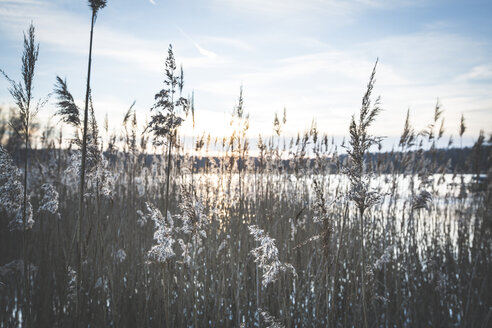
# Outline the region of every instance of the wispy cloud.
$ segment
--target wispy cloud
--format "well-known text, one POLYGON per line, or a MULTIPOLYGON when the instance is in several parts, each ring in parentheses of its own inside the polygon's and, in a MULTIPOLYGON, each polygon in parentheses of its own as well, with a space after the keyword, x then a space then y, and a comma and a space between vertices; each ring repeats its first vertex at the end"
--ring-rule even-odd
MULTIPOLYGON (((246 110, 251 114, 251 136, 270 131, 274 113, 287 107, 288 121, 285 131, 293 134, 309 124, 313 117, 317 118, 320 129, 331 134, 346 134, 350 116, 358 110, 375 58, 380 57, 375 94, 382 94, 384 112, 374 126, 383 134, 394 135, 400 132, 406 110, 410 108, 418 129, 423 128, 431 118, 436 98, 440 97, 446 111, 446 123, 450 131, 456 131, 460 115, 464 112, 470 131, 485 128, 492 122, 492 63, 490 59, 490 41, 478 39, 427 24, 414 31, 388 31, 362 39, 352 38, 348 32, 334 29, 334 33, 348 33, 341 43, 323 34, 298 32, 304 25, 293 25, 291 19, 327 21, 352 19, 365 10, 383 10, 397 6, 413 6, 414 1, 364 0, 351 1, 319 0, 270 0, 209 0, 213 5, 214 18, 203 16, 186 25, 188 34, 178 28, 179 34, 171 27, 184 23, 179 20, 167 23, 165 36, 160 25, 153 25, 154 29, 118 29, 116 23, 101 18, 98 22, 94 49, 95 65, 100 65, 94 76, 95 101, 100 109, 116 116, 135 98, 144 111, 150 108, 154 93, 160 86, 167 45, 172 42, 177 62, 184 65, 187 88, 195 90, 197 129, 214 126, 214 132, 220 134, 221 122, 227 127, 230 113, 237 100, 240 84, 244 85, 246 110), (227 10, 227 21, 245 15, 267 18, 269 26, 238 23, 239 27, 231 23, 231 30, 224 30, 221 22, 214 26, 215 21, 223 18, 221 10, 227 10)), ((22 32, 34 19, 43 55, 47 52, 56 57, 57 68, 49 67, 51 74, 64 74, 60 68, 66 60, 74 62, 73 67, 82 67, 78 61, 87 57, 89 12, 77 12, 60 3, 67 1, 0 0, 0 44, 21 46, 22 32)), ((158 2, 159 6, 138 6, 139 15, 150 15, 158 10, 171 10, 169 2, 158 2)), ((68 70, 70 80, 83 81, 85 77, 68 70)), ((423 6, 425 0, 416 3, 423 6)), ((116 16, 118 8, 111 13, 116 16)))
POLYGON ((331 134, 345 134, 350 116, 358 110, 369 75, 377 55, 381 54, 377 72, 375 95, 381 94, 384 111, 374 127, 388 135, 399 135, 405 113, 408 107, 416 119, 417 129, 423 129, 432 118, 432 110, 437 98, 441 98, 447 117, 447 126, 451 132, 456 131, 461 113, 465 112, 471 130, 484 129, 484 122, 492 122, 492 98, 488 92, 492 86, 492 82, 483 83, 492 74, 490 64, 478 65, 468 69, 470 62, 487 62, 482 53, 487 53, 486 49, 480 49, 474 41, 456 35, 419 33, 399 36, 374 41, 367 45, 357 44, 344 48, 337 48, 327 51, 283 58, 250 65, 234 62, 222 69, 230 71, 228 75, 216 74, 213 80, 207 79, 196 85, 198 91, 207 95, 206 99, 222 99, 214 108, 230 108, 234 103, 239 84, 244 84, 247 110, 251 110, 251 116, 255 123, 251 128, 252 135, 269 130, 273 113, 287 106, 292 125, 287 124, 286 130, 290 133, 298 132, 300 121, 309 124, 311 117, 316 117, 321 126, 329 127, 331 134), (471 48, 475 49, 475 59, 463 60, 471 48), (481 79, 482 83, 470 85, 468 79, 481 79), (477 112, 468 112, 473 107, 477 112), (387 122, 395 123, 388 126, 387 122))
POLYGON ((213 0, 217 5, 234 10, 238 12, 249 13, 253 13, 263 15, 281 17, 287 15, 303 16, 310 15, 343 19, 358 14, 367 9, 387 9, 405 6, 418 6, 424 4, 427 0, 366 0, 305 0, 301 1, 295 0, 271 0, 267 1, 261 0, 213 0))
POLYGON ((39 0, 0 0, 0 3, 6 4, 41 4, 41 1, 39 0))
POLYGON ((198 43, 194 42, 193 43, 195 47, 196 47, 200 54, 201 54, 206 57, 211 58, 216 58, 217 56, 217 54, 211 51, 205 49, 201 47, 198 43))
POLYGON ((217 55, 215 52, 205 49, 202 47, 192 38, 185 32, 179 27, 177 27, 177 28, 181 34, 191 41, 194 46, 198 51, 200 54, 208 58, 212 59, 217 57, 217 55))
POLYGON ((251 51, 255 47, 251 43, 241 39, 214 35, 204 35, 199 38, 210 45, 215 45, 219 48, 225 47, 228 49, 235 49, 243 51, 251 51))
POLYGON ((156 5, 156 4, 155 0, 149 0, 149 1, 152 5, 156 5))
POLYGON ((481 65, 475 66, 468 72, 464 74, 459 76, 457 79, 459 81, 479 81, 488 80, 492 81, 492 64, 488 64, 490 65, 481 65))
MULTIPOLYGON (((87 20, 70 12, 35 1, 23 0, 19 2, 6 1, 6 6, 0 9, 0 30, 7 31, 6 35, 23 30, 30 20, 34 20, 38 31, 37 40, 42 44, 54 47, 60 51, 85 55, 87 51, 88 42, 87 27, 87 20)), ((95 41, 95 55, 108 57, 123 62, 135 64, 140 69, 144 69, 148 71, 154 71, 161 66, 162 58, 168 46, 160 40, 147 39, 111 29, 105 26, 98 26, 95 41)), ((182 59, 186 59, 190 67, 198 67, 207 65, 207 59, 218 57, 215 53, 204 48, 190 38, 194 48, 202 55, 198 57, 187 54, 185 45, 178 45, 183 54, 182 59)))

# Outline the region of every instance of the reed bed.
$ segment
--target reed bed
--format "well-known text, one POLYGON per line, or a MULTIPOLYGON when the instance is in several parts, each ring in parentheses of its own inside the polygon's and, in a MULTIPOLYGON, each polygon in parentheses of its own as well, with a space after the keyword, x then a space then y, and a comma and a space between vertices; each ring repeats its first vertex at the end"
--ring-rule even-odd
MULTIPOLYGON (((157 116, 149 132, 140 136, 132 107, 124 117, 125 131, 121 136, 100 134, 96 120, 89 115, 85 155, 80 150, 78 138, 67 148, 47 137, 42 149, 21 155, 10 137, 0 149, 0 327, 314 327, 453 327, 489 327, 492 322, 492 191, 491 148, 481 133, 464 166, 442 164, 436 142, 444 136, 442 108, 437 103, 434 120, 423 133, 415 133, 407 116, 398 148, 386 154, 370 154, 380 140, 368 132, 379 111, 378 101, 371 101, 376 65, 359 112, 348 129, 350 140, 339 146, 313 124, 311 128, 293 139, 281 134, 288 115, 274 117, 271 136, 261 136, 255 146, 259 154, 253 158, 247 134, 250 119, 244 111, 242 90, 232 118, 238 128, 229 138, 220 139, 205 135, 196 137, 193 148, 185 148, 176 123, 164 130, 159 124, 171 115, 174 123, 195 111, 192 102, 180 97, 166 103, 170 94, 162 90, 153 112, 157 116), (26 202, 32 207, 32 227, 26 227, 26 202), (82 156, 86 157, 84 188, 80 188, 82 156), (29 160, 25 175, 16 168, 29 160), (212 148, 223 155, 211 157, 212 148), (24 227, 14 227, 15 222, 24 222, 24 227), (485 181, 471 178, 486 175, 485 181)), ((56 89, 60 107, 73 118, 65 121, 82 130, 79 110, 71 105, 67 83, 59 78, 56 89)), ((170 86, 182 93, 183 72, 175 74, 170 47, 166 75, 170 86)), ((460 138, 466 130, 464 118, 460 138)))

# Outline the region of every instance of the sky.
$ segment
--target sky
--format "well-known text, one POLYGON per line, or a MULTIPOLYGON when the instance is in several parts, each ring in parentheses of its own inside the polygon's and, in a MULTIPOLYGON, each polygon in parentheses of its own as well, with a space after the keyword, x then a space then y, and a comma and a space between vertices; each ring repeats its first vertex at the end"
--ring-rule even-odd
MULTIPOLYGON (((273 115, 287 110, 287 123, 283 130, 287 137, 302 132, 316 119, 319 131, 332 136, 347 136, 351 116, 358 112, 374 62, 378 59, 374 97, 381 96, 382 112, 370 130, 373 135, 388 136, 387 146, 391 147, 402 130, 407 109, 417 132, 431 123, 437 98, 444 109, 446 134, 457 136, 461 114, 466 118, 465 144, 471 143, 483 128, 488 135, 492 130, 492 1, 418 0, 167 0, 108 0, 107 7, 99 12, 95 26, 91 83, 96 115, 101 125, 107 113, 111 130, 121 132, 123 116, 134 100, 140 126, 150 117, 155 93, 163 88, 164 64, 168 47, 171 43, 177 63, 183 66, 185 81, 184 94, 194 93, 197 125, 193 131, 189 118, 181 131, 189 136, 209 132, 215 137, 229 134, 231 114, 243 85, 245 109, 250 115, 250 137, 273 135, 273 115)), ((33 21, 40 48, 34 84, 36 98, 42 98, 51 92, 57 75, 66 79, 70 90, 82 107, 85 93, 91 12, 85 0, 0 0, 0 68, 17 81, 20 77, 23 33, 33 21)), ((0 79, 0 106, 8 107, 12 104, 6 79, 0 79)), ((39 114, 39 121, 47 121, 56 110, 53 96, 39 114)))

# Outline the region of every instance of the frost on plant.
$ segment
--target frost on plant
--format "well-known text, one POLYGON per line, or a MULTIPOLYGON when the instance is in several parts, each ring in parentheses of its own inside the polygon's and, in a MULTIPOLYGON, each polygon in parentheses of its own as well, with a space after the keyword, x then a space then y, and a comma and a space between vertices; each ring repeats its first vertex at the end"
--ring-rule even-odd
POLYGON ((276 317, 272 315, 267 311, 260 308, 258 310, 265 323, 267 328, 283 328, 285 327, 276 317))
POLYGON ((136 177, 135 180, 135 184, 138 196, 139 197, 143 197, 145 194, 145 188, 144 179, 140 177, 136 177))
MULTIPOLYGON (((22 176, 20 170, 16 167, 7 151, 0 145, 0 211, 5 211, 10 219, 9 226, 10 230, 23 230, 23 199, 24 189, 21 180, 22 176)), ((30 203, 28 198, 26 208, 26 229, 31 229, 34 223, 31 203, 30 203)))
MULTIPOLYGON (((86 175, 87 190, 92 192, 93 197, 96 193, 100 196, 111 199, 113 195, 115 187, 114 187, 118 177, 118 174, 111 171, 107 160, 103 154, 91 154, 91 166, 87 166, 86 175)), ((62 182, 74 192, 78 191, 79 180, 81 169, 81 152, 78 149, 71 154, 66 171, 65 169, 62 179, 62 182)))
POLYGON ((76 300, 77 280, 77 273, 73 268, 69 267, 68 268, 68 276, 67 295, 69 300, 73 302, 76 300))
POLYGON ((221 243, 218 248, 217 253, 220 253, 224 248, 225 250, 226 244, 227 246, 227 241, 224 239, 221 243))
POLYGON ((62 176, 62 182, 65 186, 73 188, 71 190, 76 192, 79 181, 81 166, 81 152, 77 150, 72 152, 68 161, 68 165, 64 172, 62 176))
POLYGON ((209 222, 208 218, 204 213, 204 207, 202 203, 196 199, 194 195, 185 188, 182 188, 182 196, 183 198, 180 207, 181 213, 180 218, 182 222, 182 226, 180 229, 183 233, 192 235, 194 245, 201 245, 201 239, 207 237, 205 230, 209 222))
POLYGON ((108 168, 108 162, 103 154, 97 154, 98 158, 97 162, 87 173, 87 185, 88 189, 92 189, 93 191, 97 192, 97 194, 109 199, 111 199, 113 195, 114 186, 117 179, 117 174, 113 174, 108 168))
POLYGON ((154 239, 156 244, 149 250, 148 254, 150 258, 158 262, 162 263, 166 261, 175 255, 173 250, 173 246, 175 242, 173 234, 174 223, 171 216, 169 212, 165 219, 159 209, 155 208, 150 202, 146 202, 147 212, 147 217, 153 221, 156 229, 154 233, 154 239))
POLYGON ((59 195, 58 193, 51 184, 46 183, 41 186, 41 188, 43 195, 42 199, 40 201, 40 205, 38 210, 41 212, 43 211, 48 212, 52 214, 56 214, 58 210, 59 204, 58 199, 59 195))
POLYGON ((147 217, 141 210, 137 210, 138 219, 137 220, 137 224, 139 227, 143 227, 147 222, 147 217))
POLYGON ((380 202, 382 198, 378 192, 370 189, 370 175, 367 168, 367 163, 366 155, 371 146, 380 144, 382 138, 373 136, 368 133, 368 128, 374 121, 376 117, 381 111, 379 97, 372 105, 371 96, 375 81, 375 77, 377 62, 376 60, 367 88, 367 90, 363 98, 358 120, 353 116, 350 124, 349 131, 350 134, 349 147, 345 147, 349 158, 349 166, 343 169, 350 181, 351 188, 348 194, 349 199, 355 202, 361 214, 367 209, 380 202))
POLYGON ((121 263, 126 259, 127 255, 124 249, 119 249, 119 250, 115 252, 115 257, 118 262, 121 263))
POLYGON ((374 268, 377 269, 381 269, 383 266, 385 264, 389 262, 390 262, 392 255, 393 254, 396 248, 396 246, 395 245, 394 245, 387 246, 382 255, 374 264, 374 268))
POLYGON ((183 262, 188 265, 191 265, 191 251, 192 247, 191 243, 185 243, 182 239, 178 239, 178 242, 182 250, 182 254, 183 262))
POLYGON ((103 288, 102 289, 107 292, 109 290, 109 286, 108 279, 105 277, 99 277, 96 282, 94 286, 95 289, 103 288))
POLYGON ((255 225, 248 226, 251 235, 254 237, 255 240, 261 244, 250 252, 254 257, 256 262, 262 271, 262 283, 265 287, 270 283, 276 281, 280 272, 285 272, 289 270, 296 276, 296 272, 293 266, 288 263, 282 263, 278 258, 278 250, 275 244, 275 240, 255 225))
POLYGON ((203 246, 203 241, 207 236, 206 229, 209 222, 209 218, 204 212, 204 206, 196 197, 191 190, 192 188, 188 189, 182 185, 181 191, 182 197, 180 204, 180 214, 175 216, 181 220, 181 227, 175 229, 177 233, 182 232, 185 236, 187 235, 191 237, 187 240, 179 239, 178 242, 182 250, 183 263, 190 265, 193 263, 195 256, 203 251, 202 244, 203 246))
POLYGON ((381 202, 383 196, 377 191, 369 189, 369 180, 364 177, 362 178, 358 178, 351 181, 351 188, 348 194, 349 199, 355 202, 359 208, 367 209, 381 202))

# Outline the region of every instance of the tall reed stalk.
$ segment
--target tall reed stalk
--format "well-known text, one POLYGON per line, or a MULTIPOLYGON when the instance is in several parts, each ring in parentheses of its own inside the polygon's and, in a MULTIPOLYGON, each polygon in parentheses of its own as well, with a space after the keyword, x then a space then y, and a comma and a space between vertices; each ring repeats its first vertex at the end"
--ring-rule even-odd
POLYGON ((368 128, 381 110, 379 106, 379 97, 372 106, 371 96, 375 81, 377 62, 376 60, 363 100, 357 123, 353 115, 349 130, 350 134, 349 147, 347 150, 348 155, 351 161, 349 166, 346 172, 350 180, 351 188, 349 196, 355 203, 358 210, 359 230, 360 234, 359 238, 359 248, 360 252, 359 256, 361 263, 361 284, 360 288, 362 296, 363 320, 364 327, 368 328, 368 312, 366 282, 366 258, 365 211, 380 200, 380 196, 377 192, 369 190, 369 181, 366 176, 367 175, 365 162, 367 153, 371 146, 378 143, 379 139, 368 134, 368 128))
MULTIPOLYGON (((399 144, 392 151, 371 153, 371 147, 380 141, 369 133, 380 110, 378 101, 371 101, 375 79, 375 64, 358 115, 351 118, 349 142, 331 142, 314 119, 309 128, 289 139, 277 114, 273 121, 273 130, 257 139, 258 157, 251 156, 242 96, 234 108, 235 131, 229 139, 204 134, 196 139, 196 148, 191 152, 183 147, 178 129, 189 107, 182 95, 183 74, 177 70, 170 46, 165 64, 164 87, 155 96, 151 122, 145 125, 154 138, 153 150, 146 147, 149 134, 138 135, 135 110, 131 107, 124 119, 125 128, 110 134, 107 122, 104 147, 100 141, 90 94, 86 138, 86 157, 82 225, 78 226, 81 212, 73 211, 80 203, 80 152, 71 148, 82 145, 82 117, 64 79, 56 78, 57 116, 77 130, 74 138, 54 140, 51 127, 38 131, 43 138, 36 150, 33 120, 29 118, 29 166, 22 162, 25 180, 8 152, 24 151, 23 124, 17 111, 12 111, 4 138, 9 151, 0 150, 0 327, 38 326, 145 327, 199 326, 350 327, 460 326, 489 327, 492 319, 492 261, 490 207, 492 184, 490 163, 491 143, 481 132, 473 149, 437 148, 445 130, 440 103, 434 109, 434 118, 424 133, 415 134, 408 111, 399 144), (12 221, 28 229, 32 224, 26 252, 25 231, 10 231, 12 221), (488 180, 482 182, 483 172, 489 172, 488 180), (83 254, 75 260, 75 248, 83 254), (337 151, 346 146, 347 155, 337 151)), ((464 121, 458 135, 464 134, 464 121)))
POLYGON ((86 169, 87 147, 88 116, 90 89, 91 68, 92 62, 92 54, 93 36, 94 28, 97 17, 98 11, 106 6, 107 0, 89 0, 89 5, 92 11, 88 62, 86 90, 84 112, 82 144, 81 164, 79 194, 79 205, 76 237, 77 239, 77 274, 78 272, 77 281, 77 318, 83 309, 81 308, 82 302, 81 284, 83 279, 82 270, 82 250, 83 248, 81 235, 82 223, 84 216, 84 199, 85 181, 86 169))
POLYGON ((32 210, 28 211, 28 190, 27 186, 28 176, 29 148, 30 130, 32 123, 34 117, 37 113, 41 104, 33 105, 33 84, 36 61, 38 60, 39 46, 35 44, 35 27, 31 22, 27 35, 24 32, 24 48, 22 58, 22 65, 21 70, 22 78, 20 82, 16 82, 8 77, 2 69, 0 71, 10 83, 9 91, 19 109, 21 125, 21 131, 14 131, 23 136, 24 142, 24 162, 23 191, 22 222, 22 242, 23 264, 24 290, 26 320, 22 323, 30 328, 32 322, 31 313, 30 280, 29 257, 28 250, 29 244, 28 235, 28 231, 32 226, 32 210))

